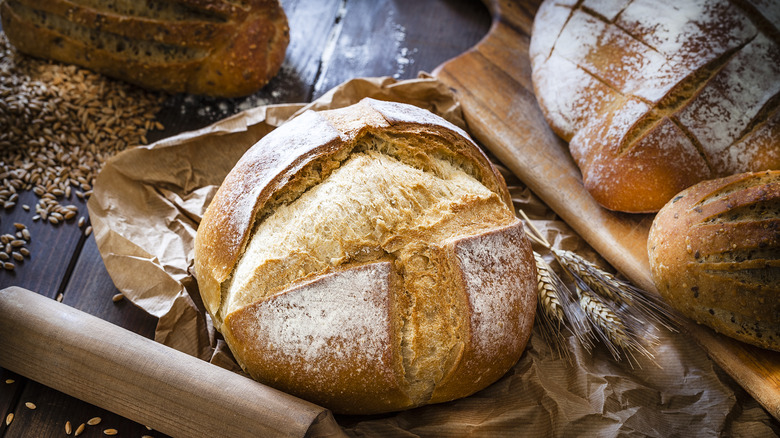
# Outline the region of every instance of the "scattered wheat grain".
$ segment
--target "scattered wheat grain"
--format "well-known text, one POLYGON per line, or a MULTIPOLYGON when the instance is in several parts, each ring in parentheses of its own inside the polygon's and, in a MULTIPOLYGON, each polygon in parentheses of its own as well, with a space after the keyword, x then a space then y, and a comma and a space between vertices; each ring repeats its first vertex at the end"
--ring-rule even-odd
MULTIPOLYGON (((31 190, 40 199, 32 221, 43 219, 53 224, 64 219, 48 220, 50 212, 60 212, 64 217, 68 214, 58 209, 59 201, 70 198, 73 191, 79 199, 89 198, 95 177, 107 160, 117 153, 131 146, 145 143, 149 129, 162 129, 163 125, 154 119, 166 96, 161 93, 149 92, 121 81, 110 79, 81 68, 22 55, 11 46, 4 34, 0 33, 0 136, 0 208, 14 209, 21 190, 31 190)), ((32 206, 24 204, 24 211, 30 211, 32 206)))

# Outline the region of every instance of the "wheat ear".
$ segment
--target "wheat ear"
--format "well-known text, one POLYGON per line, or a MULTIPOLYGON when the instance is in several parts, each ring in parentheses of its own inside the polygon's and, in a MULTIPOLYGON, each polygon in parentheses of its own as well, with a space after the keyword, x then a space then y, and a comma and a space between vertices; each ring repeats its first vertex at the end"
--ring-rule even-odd
POLYGON ((659 298, 620 279, 608 272, 602 270, 593 263, 570 251, 551 248, 556 258, 560 260, 576 273, 593 291, 603 297, 608 299, 617 304, 625 304, 625 309, 639 319, 647 319, 658 324, 673 332, 678 332, 679 323, 678 319, 665 302, 659 298))
POLYGON ((570 361, 570 357, 563 333, 564 328, 568 328, 575 336, 580 344, 590 351, 593 345, 592 335, 585 315, 581 312, 570 291, 566 285, 544 259, 534 251, 537 270, 538 309, 537 314, 541 331, 547 342, 558 355, 570 361))
MULTIPOLYGON (((591 350, 594 334, 602 341, 616 360, 620 360, 623 354, 633 366, 637 361, 636 353, 647 357, 653 362, 654 356, 645 344, 652 346, 658 343, 658 338, 643 321, 647 319, 658 322, 665 327, 674 330, 673 320, 662 305, 652 306, 653 300, 647 298, 644 292, 604 271, 575 253, 554 248, 534 225, 523 211, 518 210, 528 225, 527 235, 535 242, 551 251, 556 260, 574 283, 576 297, 561 279, 554 283, 548 278, 538 276, 539 300, 541 304, 539 308, 542 324, 551 317, 546 313, 553 311, 550 306, 561 305, 553 309, 565 311, 565 320, 571 323, 571 330, 586 349, 591 350), (554 289, 557 299, 554 303, 550 297, 554 289), (567 307, 564 302, 573 304, 567 307)), ((537 272, 555 273, 539 254, 534 254, 537 261, 537 272)), ((545 336, 553 340, 556 336, 545 336)))

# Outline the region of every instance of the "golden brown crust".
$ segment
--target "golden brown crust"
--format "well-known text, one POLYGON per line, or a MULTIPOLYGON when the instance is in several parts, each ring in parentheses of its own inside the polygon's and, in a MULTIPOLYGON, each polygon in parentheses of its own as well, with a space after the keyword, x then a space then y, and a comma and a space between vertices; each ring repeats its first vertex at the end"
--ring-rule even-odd
POLYGON ((43 2, 24 0, 4 0, 0 8, 4 30, 10 40, 20 51, 36 56, 79 65, 151 89, 229 97, 248 95, 258 90, 274 76, 282 64, 289 39, 289 31, 285 14, 277 1, 251 1, 241 7, 228 2, 160 1, 164 11, 148 10, 140 3, 135 10, 119 10, 108 2, 101 10, 78 0, 58 0, 43 2))
POLYGON ((693 319, 731 337, 762 347, 780 351, 780 171, 761 172, 741 174, 700 183, 676 195, 658 214, 651 229, 648 246, 652 277, 661 294, 679 311, 693 319))
POLYGON ((337 132, 315 112, 308 112, 287 123, 287 128, 273 131, 261 140, 262 146, 256 145, 249 149, 224 180, 204 215, 198 230, 195 244, 196 260, 195 267, 204 304, 213 317, 217 315, 221 302, 221 285, 231 274, 246 243, 257 212, 265 205, 275 192, 289 182, 300 169, 317 157, 331 155, 345 144, 337 132))
POLYGON ((520 358, 530 334, 535 308, 535 264, 521 223, 515 216, 504 180, 480 149, 458 128, 424 110, 408 105, 365 99, 358 104, 338 110, 303 113, 251 147, 226 178, 203 217, 195 242, 195 272, 205 305, 243 368, 258 380, 343 413, 379 413, 450 400, 472 394, 501 377, 520 358), (332 188, 356 176, 358 186, 370 185, 377 168, 399 173, 399 186, 372 188, 387 193, 350 203, 359 193, 335 193, 332 188), (311 215, 330 217, 319 200, 339 206, 331 213, 344 215, 344 222, 309 220, 297 235, 288 221, 311 215), (320 199, 318 189, 329 194, 320 199), (410 222, 406 216, 423 218, 410 222))
POLYGON ((413 403, 402 387, 404 374, 396 325, 398 321, 390 317, 397 300, 397 275, 388 261, 354 267, 347 271, 332 273, 236 311, 228 316, 223 331, 226 339, 245 370, 257 380, 341 413, 373 413, 412 407, 413 403), (312 340, 315 335, 323 339, 312 340), (360 348, 355 348, 358 339, 360 348))
POLYGON ((480 180, 491 190, 497 192, 508 206, 512 205, 511 198, 501 175, 477 146, 465 137, 463 131, 439 118, 432 119, 428 112, 415 107, 365 99, 360 103, 344 109, 319 112, 309 111, 285 124, 285 129, 277 129, 265 137, 256 145, 249 149, 226 178, 203 217, 196 241, 196 270, 200 275, 209 277, 207 284, 213 285, 201 290, 207 310, 216 315, 219 308, 221 291, 216 286, 226 281, 233 270, 245 246, 255 217, 277 191, 289 184, 304 167, 318 161, 324 161, 347 154, 357 138, 369 132, 392 132, 399 135, 443 137, 453 148, 450 154, 459 156, 479 172, 480 180))
POLYGON ((518 253, 531 254, 530 244, 524 234, 520 221, 513 225, 476 236, 457 240, 451 247, 453 259, 458 261, 458 280, 463 291, 463 298, 468 300, 469 317, 463 337, 463 349, 459 354, 455 364, 436 386, 431 398, 430 403, 444 402, 472 394, 485 387, 484 382, 495 382, 520 358, 531 332, 534 317, 525 306, 534 301, 536 270, 531 258, 517 257, 518 253), (490 298, 481 294, 488 288, 503 291, 490 298), (497 325, 487 323, 492 319, 505 322, 497 325), (512 248, 512 252, 503 252, 502 248, 512 248), (496 267, 503 267, 496 271, 496 267))
POLYGON ((630 212, 655 212, 675 194, 698 181, 749 171, 780 169, 780 44, 776 31, 756 24, 768 20, 727 0, 680 2, 674 14, 656 14, 653 0, 599 4, 546 0, 536 15, 530 49, 534 89, 543 113, 555 133, 568 142, 573 156, 581 170, 585 187, 601 205, 609 209, 630 212))

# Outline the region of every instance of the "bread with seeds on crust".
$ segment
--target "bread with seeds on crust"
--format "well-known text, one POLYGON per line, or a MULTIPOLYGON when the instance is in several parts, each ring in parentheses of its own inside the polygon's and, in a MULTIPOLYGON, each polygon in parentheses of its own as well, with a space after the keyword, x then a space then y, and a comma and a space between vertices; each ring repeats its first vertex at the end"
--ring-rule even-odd
POLYGON ((652 225, 648 241, 648 249, 652 278, 662 296, 683 314, 724 334, 759 347, 780 351, 780 171, 752 172, 699 183, 675 196, 657 215, 652 225))
POLYGON ((252 0, 244 1, 160 0, 132 2, 116 0, 2 0, 0 7, 3 30, 12 44, 20 51, 34 56, 82 66, 102 74, 127 81, 145 88, 170 92, 227 97, 245 96, 258 91, 277 73, 283 61, 289 40, 289 30, 286 17, 278 0, 252 0))
POLYGON ((655 212, 681 190, 700 181, 745 172, 780 168, 780 0, 670 0, 598 1, 546 0, 536 15, 529 49, 534 89, 543 114, 554 131, 569 143, 571 153, 581 171, 584 185, 597 202, 609 209, 630 212, 655 212))
POLYGON ((465 397, 493 383, 513 366, 523 351, 531 331, 536 307, 535 265, 530 245, 515 212, 502 176, 464 131, 423 109, 404 104, 366 99, 350 107, 320 112, 308 111, 281 126, 248 150, 225 179, 199 224, 195 244, 195 273, 205 306, 242 367, 256 380, 345 414, 367 414, 394 411, 465 397))

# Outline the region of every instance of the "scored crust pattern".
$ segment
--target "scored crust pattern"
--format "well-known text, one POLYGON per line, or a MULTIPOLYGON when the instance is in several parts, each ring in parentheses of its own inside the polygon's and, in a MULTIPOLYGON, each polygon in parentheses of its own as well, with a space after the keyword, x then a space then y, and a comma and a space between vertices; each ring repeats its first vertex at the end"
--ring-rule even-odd
POLYGON ((734 1, 716 0, 624 0, 608 1, 545 1, 537 12, 530 49, 535 91, 544 114, 554 131, 569 143, 571 152, 582 172, 584 184, 598 202, 610 209, 634 212, 656 211, 676 193, 701 180, 742 172, 780 168, 780 37, 777 0, 734 1))
POLYGON ((246 153, 225 180, 204 215, 196 236, 195 270, 204 304, 242 367, 256 379, 342 413, 378 413, 451 400, 471 394, 498 379, 517 361, 531 332, 535 304, 535 274, 531 250, 501 175, 462 130, 427 112, 411 106, 367 99, 346 109, 304 113, 268 135, 246 153))
POLYGON ((681 313, 724 334, 761 347, 780 351, 780 170, 735 175, 724 178, 702 182, 681 192, 658 213, 649 234, 648 251, 652 277, 662 296, 681 313))

